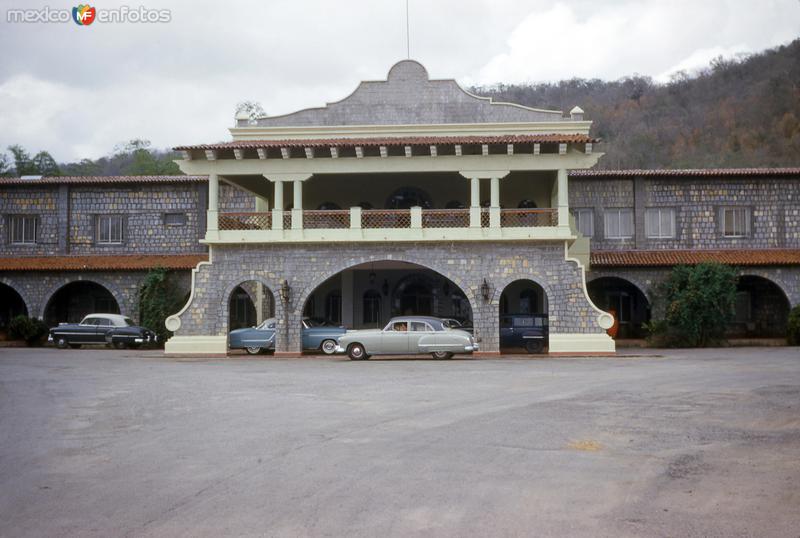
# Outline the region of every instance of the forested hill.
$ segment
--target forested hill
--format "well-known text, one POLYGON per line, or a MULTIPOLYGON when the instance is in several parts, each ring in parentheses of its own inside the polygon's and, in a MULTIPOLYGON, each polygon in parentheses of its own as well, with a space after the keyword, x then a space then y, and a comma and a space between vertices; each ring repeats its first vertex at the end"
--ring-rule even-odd
MULTIPOLYGON (((695 76, 680 75, 667 84, 657 84, 647 77, 636 76, 613 81, 574 79, 555 83, 471 88, 477 94, 534 107, 568 110, 577 105, 584 109, 586 118, 593 120, 592 134, 602 139, 601 150, 607 152, 596 168, 653 168, 795 166, 800 165, 800 38, 789 44, 735 61, 719 60, 695 76)), ((535 65, 531 74, 535 78, 535 65)))

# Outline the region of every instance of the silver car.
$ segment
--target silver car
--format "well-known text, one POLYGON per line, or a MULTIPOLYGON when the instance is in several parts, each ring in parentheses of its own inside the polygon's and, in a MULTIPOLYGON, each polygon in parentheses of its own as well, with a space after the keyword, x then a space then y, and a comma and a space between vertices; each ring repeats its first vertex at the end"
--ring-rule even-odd
POLYGON ((430 353, 435 359, 448 359, 456 353, 471 353, 478 350, 478 345, 472 335, 465 331, 448 328, 441 318, 422 316, 404 316, 391 319, 384 329, 353 330, 339 337, 336 352, 347 353, 352 360, 366 360, 372 355, 401 355, 430 353))

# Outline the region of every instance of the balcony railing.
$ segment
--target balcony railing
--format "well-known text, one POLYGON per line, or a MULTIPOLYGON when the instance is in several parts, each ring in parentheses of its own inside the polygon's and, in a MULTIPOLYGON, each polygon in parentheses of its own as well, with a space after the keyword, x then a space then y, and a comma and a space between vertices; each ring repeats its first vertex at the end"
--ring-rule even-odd
MULTIPOLYGON (((387 209, 369 210, 356 210, 314 210, 302 211, 302 229, 348 229, 353 228, 376 229, 407 229, 420 226, 425 229, 448 228, 471 228, 471 209, 417 209, 416 218, 413 210, 404 209, 392 210, 387 209), (357 220, 360 213, 360 222, 357 220)), ((540 209, 503 209, 481 208, 479 215, 481 228, 488 228, 492 226, 492 215, 499 216, 499 227, 504 228, 549 227, 558 225, 557 209, 552 208, 540 209)), ((223 213, 218 216, 218 230, 267 230, 276 228, 271 212, 252 212, 248 213, 223 213)), ((286 230, 294 228, 292 210, 282 212, 282 220, 278 222, 286 230)))
POLYGON ((220 215, 218 225, 220 230, 260 230, 271 229, 272 218, 270 212, 260 212, 258 213, 225 213, 220 215))

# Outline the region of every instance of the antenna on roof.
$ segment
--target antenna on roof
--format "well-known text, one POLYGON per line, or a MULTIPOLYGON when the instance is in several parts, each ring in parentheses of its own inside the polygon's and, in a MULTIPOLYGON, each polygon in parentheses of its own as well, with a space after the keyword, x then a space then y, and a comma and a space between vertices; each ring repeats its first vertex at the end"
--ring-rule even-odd
POLYGON ((407 59, 410 59, 410 43, 409 20, 409 0, 406 0, 406 16, 407 50, 407 59))

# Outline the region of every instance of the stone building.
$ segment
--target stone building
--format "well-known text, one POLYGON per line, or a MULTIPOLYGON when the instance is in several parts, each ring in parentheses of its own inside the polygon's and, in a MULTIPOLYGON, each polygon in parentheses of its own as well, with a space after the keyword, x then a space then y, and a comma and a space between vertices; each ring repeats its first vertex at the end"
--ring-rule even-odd
POLYGON ((167 344, 167 353, 225 353, 229 330, 274 316, 278 321, 277 353, 299 354, 301 317, 323 317, 352 328, 382 327, 392 315, 415 313, 471 320, 485 353, 498 353, 500 317, 506 313, 541 313, 549 315, 551 354, 613 353, 614 341, 605 333, 615 316, 621 337, 636 337, 651 314, 655 287, 674 264, 716 261, 736 265, 741 275, 733 335, 781 335, 789 307, 800 303, 800 169, 684 170, 591 170, 602 154, 579 107, 569 114, 500 103, 466 93, 453 80, 431 80, 420 63, 405 61, 395 64, 385 81, 367 81, 344 100, 283 116, 237 119, 232 142, 182 146, 181 170, 191 175, 174 177, 0 178, 0 326, 17 312, 42 317, 50 323, 75 320, 92 311, 121 312, 137 318, 139 288, 146 272, 155 266, 172 269, 188 304, 166 322, 175 335, 167 344))

